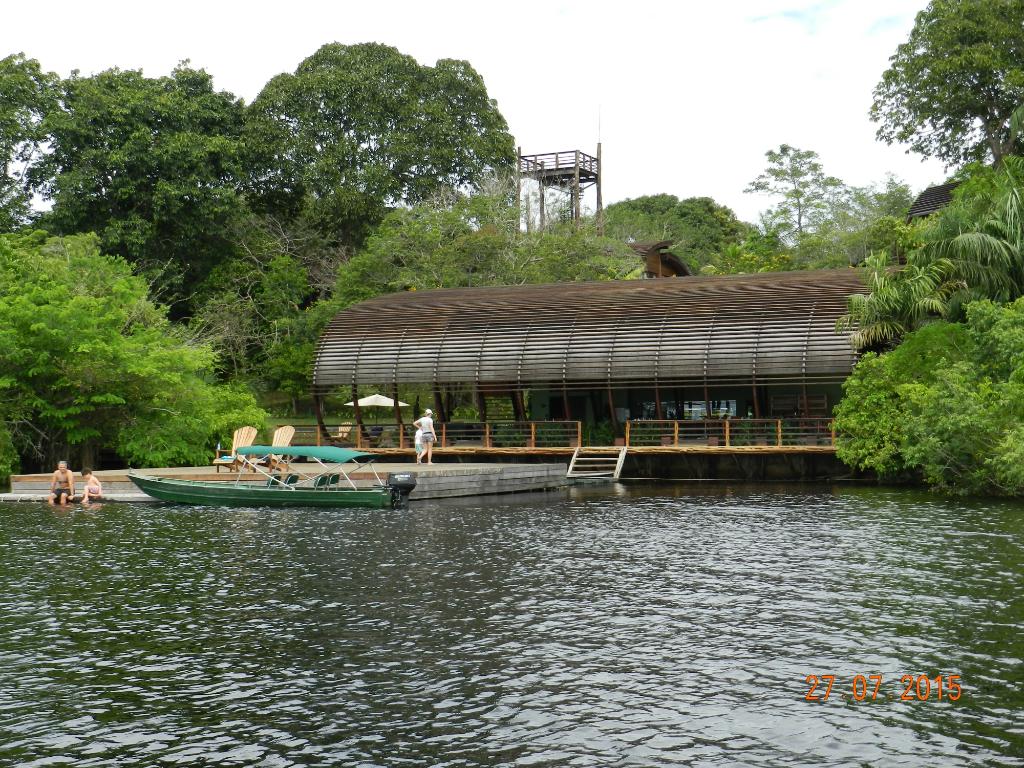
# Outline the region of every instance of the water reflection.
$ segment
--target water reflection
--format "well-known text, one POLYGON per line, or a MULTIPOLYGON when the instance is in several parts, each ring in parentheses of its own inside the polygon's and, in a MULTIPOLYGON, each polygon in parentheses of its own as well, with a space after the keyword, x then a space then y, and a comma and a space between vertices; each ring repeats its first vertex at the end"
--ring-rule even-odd
POLYGON ((623 485, 585 486, 548 494, 418 504, 408 511, 225 510, 107 504, 101 512, 66 512, 35 505, 0 505, 0 765, 61 761, 83 766, 178 764, 259 765, 1022 765, 1022 620, 1024 616, 1024 517, 1021 504, 948 502, 934 496, 870 489, 623 485), (964 693, 960 701, 899 701, 903 674, 962 675, 964 693), (885 680, 875 701, 852 701, 851 679, 875 673, 885 680), (808 673, 836 675, 828 702, 806 702, 808 673))

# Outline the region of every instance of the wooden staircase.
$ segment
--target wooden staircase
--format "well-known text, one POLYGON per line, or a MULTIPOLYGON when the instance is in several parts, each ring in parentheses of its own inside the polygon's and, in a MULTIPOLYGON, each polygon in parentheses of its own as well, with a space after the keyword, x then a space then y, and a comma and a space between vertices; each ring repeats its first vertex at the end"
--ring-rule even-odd
POLYGON ((627 447, 592 447, 578 448, 574 451, 567 473, 567 478, 619 479, 627 451, 627 447))

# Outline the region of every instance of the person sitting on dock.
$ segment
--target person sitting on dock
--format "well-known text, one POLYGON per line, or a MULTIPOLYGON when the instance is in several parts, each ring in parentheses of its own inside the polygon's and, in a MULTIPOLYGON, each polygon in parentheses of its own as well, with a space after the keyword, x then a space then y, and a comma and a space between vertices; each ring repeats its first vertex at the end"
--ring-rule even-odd
POLYGON ((82 473, 84 487, 81 502, 85 504, 102 501, 102 485, 91 469, 85 468, 82 473))
POLYGON ((60 460, 58 465, 51 478, 51 486, 48 502, 52 505, 66 506, 68 502, 74 495, 74 475, 68 468, 68 463, 64 460, 60 460))
MULTIPOLYGON (((432 446, 435 440, 435 436, 432 417, 432 410, 426 409, 423 416, 412 423, 422 432, 422 440, 427 464, 432 464, 432 446)), ((416 463, 423 463, 419 461, 416 463)))

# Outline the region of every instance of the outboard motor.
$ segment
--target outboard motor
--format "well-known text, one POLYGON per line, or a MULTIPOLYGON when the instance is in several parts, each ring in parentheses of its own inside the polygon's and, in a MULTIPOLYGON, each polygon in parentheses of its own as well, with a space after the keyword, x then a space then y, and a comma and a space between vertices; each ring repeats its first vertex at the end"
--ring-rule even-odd
POLYGON ((415 473, 389 473, 387 476, 387 485, 390 489, 393 508, 407 508, 410 495, 417 485, 417 479, 415 473))

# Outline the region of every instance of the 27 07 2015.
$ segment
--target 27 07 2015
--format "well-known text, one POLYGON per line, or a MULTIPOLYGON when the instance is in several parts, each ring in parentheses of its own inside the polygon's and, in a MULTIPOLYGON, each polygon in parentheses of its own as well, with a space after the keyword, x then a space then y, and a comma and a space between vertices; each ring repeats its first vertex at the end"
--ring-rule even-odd
MULTIPOLYGON (((841 690, 844 698, 851 698, 855 701, 877 700, 880 696, 884 699, 897 699, 901 701, 959 700, 962 694, 961 675, 955 674, 930 676, 925 674, 917 675, 905 674, 900 677, 900 691, 898 696, 883 691, 884 680, 882 674, 858 675, 853 677, 847 694, 845 684, 841 681, 837 693, 841 690)), ((834 674, 808 674, 804 680, 809 687, 804 697, 806 701, 823 702, 828 700, 833 691, 838 676, 834 674)))

